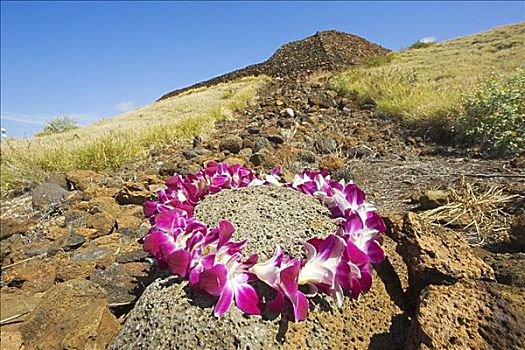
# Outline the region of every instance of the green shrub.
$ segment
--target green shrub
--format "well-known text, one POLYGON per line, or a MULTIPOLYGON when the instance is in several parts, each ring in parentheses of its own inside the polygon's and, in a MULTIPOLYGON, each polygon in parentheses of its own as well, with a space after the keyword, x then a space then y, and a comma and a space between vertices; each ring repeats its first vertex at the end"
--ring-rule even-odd
POLYGON ((407 48, 409 49, 416 49, 425 48, 430 46, 434 44, 433 42, 426 42, 418 41, 407 48))
POLYGON ((520 67, 511 77, 506 79, 497 74, 492 74, 490 78, 480 84, 473 94, 465 98, 463 105, 463 111, 458 120, 457 132, 460 142, 469 145, 478 146, 489 155, 500 156, 510 156, 525 152, 525 71, 520 67))
POLYGON ((54 134, 61 133, 78 128, 77 122, 75 119, 68 116, 58 117, 48 121, 43 129, 35 134, 35 136, 42 136, 54 134))

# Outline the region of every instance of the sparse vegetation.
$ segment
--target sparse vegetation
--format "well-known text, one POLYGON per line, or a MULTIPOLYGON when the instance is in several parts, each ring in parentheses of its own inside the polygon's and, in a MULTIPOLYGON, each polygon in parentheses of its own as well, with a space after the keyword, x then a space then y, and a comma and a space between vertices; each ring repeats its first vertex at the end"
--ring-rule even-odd
POLYGON ((408 49, 416 49, 425 48, 430 46, 434 44, 434 42, 430 42, 418 41, 416 42, 410 46, 409 47, 408 49))
POLYGON ((150 149, 167 147, 174 142, 211 132, 215 121, 232 116, 234 112, 241 110, 255 97, 257 90, 267 78, 258 78, 245 78, 232 82, 219 85, 156 102, 149 105, 113 118, 104 120, 89 126, 71 131, 39 137, 31 140, 10 139, 2 142, 1 149, 1 166, 2 170, 1 189, 4 192, 25 182, 43 180, 48 172, 63 172, 75 169, 90 169, 94 170, 117 169, 128 163, 142 159, 147 156, 150 149), (231 90, 229 98, 223 98, 225 91, 231 90))
POLYGON ((518 69, 514 75, 507 79, 502 78, 501 75, 495 74, 481 84, 475 92, 465 100, 463 111, 458 121, 457 132, 462 141, 470 145, 480 146, 482 150, 492 155, 505 156, 512 156, 525 151, 525 73, 524 69, 518 69))
POLYGON ((525 57, 525 22, 493 29, 490 31, 449 41, 434 43, 430 46, 414 50, 405 50, 387 55, 389 62, 381 64, 360 66, 334 76, 331 81, 331 88, 341 95, 355 95, 358 101, 373 102, 378 112, 400 119, 413 128, 426 131, 450 131, 462 109, 463 96, 472 93, 479 82, 487 78, 494 70, 504 78, 509 77, 522 62, 522 57, 525 57))
POLYGON ((74 118, 68 116, 58 117, 48 121, 43 129, 35 134, 36 137, 50 135, 59 133, 63 133, 68 131, 73 130, 78 128, 78 123, 74 118))

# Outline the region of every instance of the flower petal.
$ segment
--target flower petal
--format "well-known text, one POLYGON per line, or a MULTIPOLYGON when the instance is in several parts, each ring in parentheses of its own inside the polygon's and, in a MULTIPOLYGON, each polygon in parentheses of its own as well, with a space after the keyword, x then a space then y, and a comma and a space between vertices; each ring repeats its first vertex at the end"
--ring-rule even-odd
POLYGON ((262 313, 258 305, 259 303, 259 297, 255 289, 250 285, 245 283, 243 284, 238 284, 234 286, 235 290, 235 301, 238 308, 242 311, 248 314, 258 315, 262 313))
POLYGON ((228 275, 228 271, 226 267, 222 265, 217 265, 208 270, 204 270, 200 275, 199 284, 201 288, 213 296, 217 296, 221 295, 226 288, 228 275))
POLYGON ((190 259, 190 252, 181 248, 180 250, 176 250, 171 253, 168 257, 167 261, 170 272, 178 276, 183 277, 187 275, 190 259))
POLYGON ((218 301, 214 309, 214 315, 217 317, 221 316, 228 311, 231 306, 233 302, 233 298, 234 294, 232 289, 227 283, 222 290, 218 301))

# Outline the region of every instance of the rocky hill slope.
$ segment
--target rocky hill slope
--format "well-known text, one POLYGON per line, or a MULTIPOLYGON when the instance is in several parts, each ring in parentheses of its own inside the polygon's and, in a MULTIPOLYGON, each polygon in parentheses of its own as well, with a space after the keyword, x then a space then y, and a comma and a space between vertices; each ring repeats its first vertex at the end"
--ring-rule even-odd
POLYGON ((230 81, 245 76, 252 76, 265 75, 273 77, 279 77, 299 75, 307 75, 318 70, 340 70, 349 66, 358 64, 366 58, 384 55, 390 51, 355 35, 329 30, 331 31, 321 31, 304 39, 288 43, 279 48, 269 59, 261 63, 252 65, 212 79, 170 92, 162 96, 160 100, 175 96, 185 91, 192 89, 214 85, 218 83, 230 81))
MULTIPOLYGON (((273 78, 259 90, 255 102, 229 118, 216 123, 213 134, 196 136, 190 141, 180 140, 164 151, 152 150, 147 159, 116 171, 98 172, 78 169, 49 177, 44 183, 2 203, 0 309, 2 349, 57 349, 72 348, 153 349, 157 348, 268 349, 525 349, 525 212, 525 159, 518 157, 512 160, 486 160, 409 135, 402 127, 352 98, 338 96, 328 88, 327 76, 292 75, 273 78), (220 320, 212 315, 213 300, 188 288, 185 284, 159 271, 137 241, 149 228, 140 206, 175 172, 186 176, 211 160, 245 164, 262 172, 281 164, 285 181, 304 168, 328 169, 335 179, 355 180, 377 207, 389 227, 382 243, 388 259, 374 267, 372 289, 357 301, 346 295, 342 309, 324 298, 314 299, 307 321, 295 324, 286 318, 247 317, 234 308, 220 320)), ((310 224, 315 233, 331 224, 310 198, 275 190, 247 194, 224 191, 218 196, 211 196, 197 208, 198 216, 208 224, 220 217, 232 220, 262 251, 271 251, 275 243, 310 224), (300 214, 284 216, 288 211, 300 214)))

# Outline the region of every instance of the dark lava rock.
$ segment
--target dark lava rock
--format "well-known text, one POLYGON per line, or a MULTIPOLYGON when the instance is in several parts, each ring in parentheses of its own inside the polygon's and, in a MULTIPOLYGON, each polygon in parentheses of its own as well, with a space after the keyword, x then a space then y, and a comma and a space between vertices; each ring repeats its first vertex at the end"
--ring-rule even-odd
POLYGON ((114 264, 105 269, 97 269, 90 275, 89 280, 101 286, 107 292, 108 302, 112 304, 115 303, 126 303, 134 301, 142 292, 146 286, 153 282, 154 277, 149 274, 151 266, 149 263, 134 262, 123 264, 114 264))
POLYGON ((219 145, 219 149, 222 151, 226 150, 232 153, 236 154, 242 149, 243 143, 243 142, 242 138, 238 136, 232 135, 233 136, 228 136, 222 139, 219 145))
POLYGON ((204 86, 209 86, 247 76, 257 76, 262 74, 274 77, 297 76, 320 70, 338 70, 350 66, 358 64, 369 57, 381 56, 386 54, 390 51, 357 36, 336 31, 330 30, 318 32, 314 35, 301 40, 290 42, 279 48, 269 59, 262 63, 251 65, 245 68, 181 89, 173 91, 162 96, 160 100, 174 96, 187 90, 204 86))
POLYGON ((72 231, 57 239, 49 249, 48 252, 49 255, 53 255, 59 250, 69 251, 74 250, 82 246, 86 241, 85 237, 72 231))
POLYGON ((334 100, 330 97, 320 94, 316 94, 318 95, 313 95, 308 97, 308 101, 309 105, 314 106, 318 106, 322 108, 329 108, 335 106, 335 104, 334 100))
POLYGON ((260 137, 256 139, 252 147, 252 152, 255 153, 256 153, 265 148, 272 150, 273 148, 270 142, 267 138, 261 137, 260 137))
POLYGON ((489 254, 483 260, 492 267, 495 273, 496 280, 500 283, 512 286, 521 287, 525 287, 525 253, 517 253, 513 254, 509 253, 504 253, 500 254, 489 254))
POLYGON ((55 184, 51 183, 42 183, 33 190, 32 199, 32 205, 34 209, 39 210, 44 210, 48 209, 52 205, 60 203, 68 193, 68 191, 61 187, 55 184))
POLYGON ((182 153, 185 158, 189 160, 190 159, 194 158, 198 156, 197 152, 194 151, 196 150, 184 150, 182 153))
POLYGON ((281 135, 275 134, 271 134, 266 137, 270 142, 271 142, 275 144, 280 144, 284 143, 284 139, 281 135))

